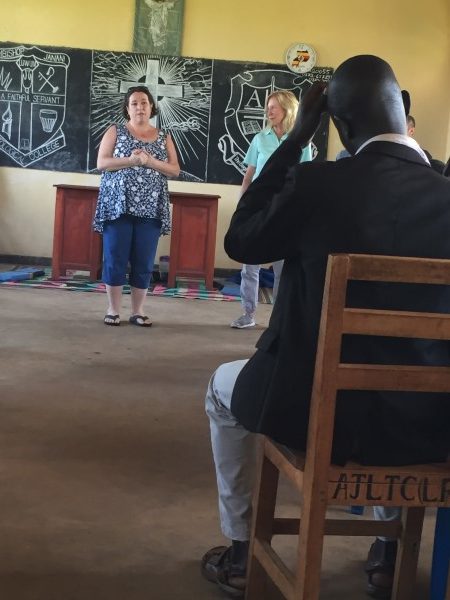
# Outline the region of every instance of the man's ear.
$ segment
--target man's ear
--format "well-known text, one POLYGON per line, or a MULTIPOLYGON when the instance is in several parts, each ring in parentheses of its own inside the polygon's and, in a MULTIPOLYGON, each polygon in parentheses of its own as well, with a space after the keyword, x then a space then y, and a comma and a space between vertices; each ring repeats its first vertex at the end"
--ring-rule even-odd
POLYGON ((406 116, 408 116, 410 112, 411 102, 410 95, 408 91, 406 90, 401 90, 402 99, 406 116))
POLYGON ((338 132, 340 138, 344 146, 348 149, 349 144, 351 147, 351 142, 353 137, 353 133, 351 125, 346 121, 334 115, 331 115, 331 118, 338 132))

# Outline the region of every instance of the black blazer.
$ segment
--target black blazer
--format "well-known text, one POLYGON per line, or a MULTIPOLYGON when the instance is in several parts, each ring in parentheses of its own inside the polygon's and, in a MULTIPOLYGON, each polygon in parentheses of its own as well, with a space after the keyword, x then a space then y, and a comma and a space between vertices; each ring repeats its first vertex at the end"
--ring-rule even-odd
MULTIPOLYGON (((359 155, 336 162, 296 164, 298 151, 288 139, 272 156, 261 173, 240 200, 225 239, 225 250, 234 260, 251 265, 285 259, 277 300, 268 327, 257 343, 257 351, 239 375, 232 397, 231 411, 248 430, 267 434, 281 442, 297 448, 305 448, 310 399, 327 256, 331 253, 358 253, 443 258, 450 258, 450 181, 435 172, 409 147, 388 142, 371 142, 359 155)), ((407 402, 399 401, 399 393, 345 392, 338 397, 332 461, 342 464, 352 456, 366 464, 402 464, 445 460, 450 447, 450 398, 432 394, 409 394, 407 402)), ((363 351, 353 349, 354 338, 347 336, 344 347, 344 359, 356 362, 387 362, 450 365, 450 349, 446 342, 381 339, 365 339, 363 351)), ((450 312, 450 292, 447 288, 359 283, 352 284, 348 300, 356 305, 450 312)))

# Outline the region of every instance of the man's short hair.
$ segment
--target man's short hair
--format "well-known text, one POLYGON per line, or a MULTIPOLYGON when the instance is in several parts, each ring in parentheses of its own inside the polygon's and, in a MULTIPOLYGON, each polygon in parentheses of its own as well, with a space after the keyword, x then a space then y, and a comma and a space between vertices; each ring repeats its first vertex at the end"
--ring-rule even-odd
POLYGON ((407 123, 408 127, 414 127, 414 129, 416 125, 414 117, 411 115, 407 115, 406 120, 407 118, 407 123))

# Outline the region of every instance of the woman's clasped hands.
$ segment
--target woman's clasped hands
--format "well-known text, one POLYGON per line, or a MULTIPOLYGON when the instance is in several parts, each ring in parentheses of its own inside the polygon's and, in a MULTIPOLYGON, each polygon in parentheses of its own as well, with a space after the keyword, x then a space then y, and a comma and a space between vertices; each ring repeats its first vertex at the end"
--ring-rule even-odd
POLYGON ((142 166, 150 168, 151 166, 151 162, 154 157, 144 149, 140 148, 133 150, 130 156, 130 162, 132 166, 142 166))

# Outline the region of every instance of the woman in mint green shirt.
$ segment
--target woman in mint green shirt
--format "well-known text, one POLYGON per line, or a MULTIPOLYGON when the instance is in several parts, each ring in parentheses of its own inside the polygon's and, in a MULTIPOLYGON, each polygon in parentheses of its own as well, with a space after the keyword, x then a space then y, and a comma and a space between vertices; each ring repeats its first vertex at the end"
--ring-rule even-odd
MULTIPOLYGON (((268 96, 266 107, 268 126, 263 130, 254 136, 244 159, 247 169, 242 183, 240 195, 242 196, 252 181, 256 179, 270 156, 281 144, 286 139, 289 132, 293 127, 299 103, 292 91, 278 90, 268 96)), ((241 329, 255 326, 255 314, 258 301, 259 277, 260 265, 243 265, 241 273, 241 283, 240 292, 242 305, 244 313, 231 323, 231 327, 241 329)), ((283 261, 277 261, 273 263, 274 277, 273 297, 275 301, 283 265, 283 261)), ((298 162, 312 161, 312 155, 310 143, 302 152, 298 162)))

